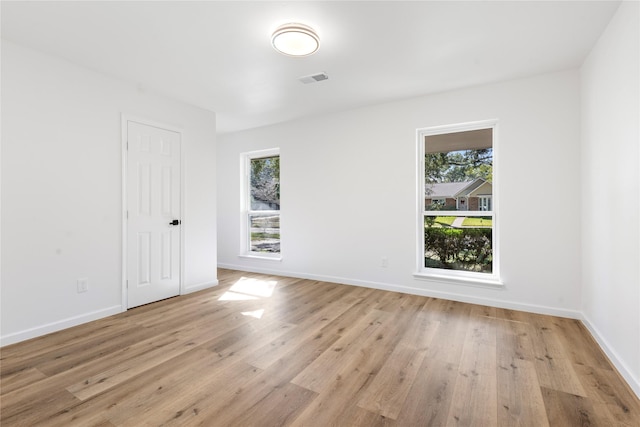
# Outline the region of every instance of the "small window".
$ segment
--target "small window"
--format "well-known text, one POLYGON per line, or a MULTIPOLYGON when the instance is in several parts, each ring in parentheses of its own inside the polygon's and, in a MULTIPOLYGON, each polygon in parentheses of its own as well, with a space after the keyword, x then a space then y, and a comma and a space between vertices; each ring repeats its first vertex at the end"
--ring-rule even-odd
POLYGON ((244 171, 242 214, 242 253, 245 255, 272 258, 279 258, 281 253, 280 240, 280 157, 278 148, 242 154, 242 160, 244 171))
MULTIPOLYGON (((445 208, 445 206, 446 200, 441 198, 431 198, 430 200, 430 204, 429 209, 432 210, 440 210, 445 208)), ((426 203, 429 204, 429 199, 426 199, 426 203)))
POLYGON ((499 281, 497 264, 495 194, 495 169, 494 146, 496 122, 485 122, 472 124, 418 130, 418 150, 420 170, 418 188, 420 212, 418 220, 418 275, 435 276, 494 283, 499 281))
POLYGON ((491 196, 479 196, 479 210, 484 211, 490 211, 492 210, 491 203, 491 196))

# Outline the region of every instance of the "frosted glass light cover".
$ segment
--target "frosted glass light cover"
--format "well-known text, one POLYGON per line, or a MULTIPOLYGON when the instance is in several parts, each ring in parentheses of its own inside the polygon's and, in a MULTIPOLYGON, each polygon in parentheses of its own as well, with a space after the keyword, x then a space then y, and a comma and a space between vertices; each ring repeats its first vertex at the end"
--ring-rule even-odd
POLYGON ((312 28, 302 24, 286 24, 276 29, 272 36, 272 46, 278 51, 286 55, 295 56, 307 56, 317 51, 319 47, 319 38, 312 28))

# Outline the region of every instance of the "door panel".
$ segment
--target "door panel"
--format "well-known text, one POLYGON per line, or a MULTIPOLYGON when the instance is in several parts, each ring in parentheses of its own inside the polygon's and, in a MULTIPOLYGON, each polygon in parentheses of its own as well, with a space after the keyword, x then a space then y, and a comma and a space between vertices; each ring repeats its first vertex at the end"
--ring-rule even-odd
POLYGON ((134 307, 180 294, 180 225, 169 225, 172 221, 181 218, 180 205, 180 153, 181 135, 176 132, 129 121, 127 125, 128 144, 127 159, 127 274, 128 309, 134 307))

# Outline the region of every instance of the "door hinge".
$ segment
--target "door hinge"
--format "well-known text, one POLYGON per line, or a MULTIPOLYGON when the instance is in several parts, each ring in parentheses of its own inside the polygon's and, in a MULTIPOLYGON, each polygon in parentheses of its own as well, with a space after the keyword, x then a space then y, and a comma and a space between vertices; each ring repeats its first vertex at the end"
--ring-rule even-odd
POLYGON ((126 287, 128 290, 129 286, 129 281, 127 278, 126 283, 126 287))

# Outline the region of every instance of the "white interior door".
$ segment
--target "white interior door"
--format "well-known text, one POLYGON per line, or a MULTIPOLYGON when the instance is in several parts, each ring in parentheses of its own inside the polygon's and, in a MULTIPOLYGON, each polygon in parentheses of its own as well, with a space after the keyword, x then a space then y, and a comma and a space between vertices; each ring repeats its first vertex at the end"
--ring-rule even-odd
POLYGON ((181 139, 180 133, 131 121, 127 121, 127 268, 127 307, 130 308, 178 295, 180 293, 181 207, 180 203, 181 179, 180 167, 181 139))

